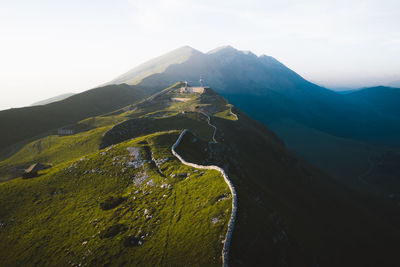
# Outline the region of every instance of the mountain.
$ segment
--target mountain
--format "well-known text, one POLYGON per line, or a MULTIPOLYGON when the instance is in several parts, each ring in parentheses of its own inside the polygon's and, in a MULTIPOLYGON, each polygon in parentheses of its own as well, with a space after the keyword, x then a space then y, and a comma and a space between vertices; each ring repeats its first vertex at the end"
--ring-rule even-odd
POLYGON ((12 109, 0 111, 0 124, 2 128, 0 135, 0 156, 7 155, 29 139, 38 136, 56 132, 58 128, 77 122, 88 117, 106 113, 135 102, 141 100, 150 93, 137 87, 122 84, 120 85, 111 85, 93 89, 72 96, 64 100, 44 105, 12 109))
POLYGON ((66 93, 54 97, 39 101, 32 104, 30 105, 33 106, 44 105, 59 101, 63 100, 75 94, 73 93, 66 93))
POLYGON ((348 97, 355 101, 361 101, 367 103, 373 107, 378 112, 386 114, 391 115, 397 118, 400 118, 400 108, 398 104, 400 103, 400 89, 398 88, 387 87, 381 86, 376 87, 365 88, 348 94, 348 97))
POLYGON ((213 50, 205 54, 188 47, 184 47, 142 65, 121 76, 110 83, 131 83, 140 79, 140 85, 144 86, 164 88, 177 80, 186 80, 194 85, 202 75, 207 84, 253 117, 267 124, 282 118, 290 118, 307 126, 326 132, 335 136, 385 144, 400 145, 397 136, 400 132, 400 120, 396 118, 388 118, 376 112, 367 104, 359 103, 355 106, 353 101, 349 98, 317 85, 310 83, 275 59, 271 57, 263 55, 259 57, 250 52, 240 51, 228 46, 213 50), (163 67, 164 71, 156 73, 152 72, 155 63, 163 67), (180 59, 185 58, 181 63, 171 60, 173 54, 180 59), (143 73, 147 73, 147 77, 143 78, 143 73))
POLYGON ((200 53, 190 47, 186 46, 181 48, 180 48, 161 56, 144 63, 122 75, 111 81, 109 84, 117 84, 124 83, 133 85, 139 83, 144 78, 156 73, 161 73, 165 71, 168 67, 174 64, 178 64, 182 63, 186 61, 195 54, 200 53))
POLYGON ((173 55, 179 55, 179 62, 172 60, 169 54, 152 61, 163 66, 163 71, 152 72, 156 67, 152 64, 144 64, 121 76, 123 79, 115 80, 110 83, 140 81, 138 85, 148 88, 155 88, 159 90, 172 84, 176 80, 187 81, 192 84, 197 84, 200 76, 219 93, 253 118, 265 124, 282 137, 290 149, 342 182, 360 187, 358 176, 370 168, 370 159, 369 154, 383 155, 387 149, 400 146, 400 117, 391 115, 386 112, 382 112, 369 102, 357 99, 355 94, 341 94, 319 86, 309 82, 274 58, 266 55, 257 56, 250 52, 240 51, 230 46, 226 46, 212 50, 206 54, 189 47, 183 47, 172 52, 173 55), (139 71, 148 75, 137 75, 139 71), (352 154, 361 156, 351 158, 352 154))
POLYGON ((289 93, 296 93, 292 91, 299 91, 297 87, 312 85, 294 72, 275 59, 265 55, 258 57, 252 53, 247 51, 240 51, 230 46, 221 47, 213 50, 205 54, 188 46, 184 46, 171 52, 136 67, 126 73, 111 81, 110 84, 117 84, 122 83, 131 84, 135 84, 139 83, 144 86, 152 84, 154 81, 160 84, 172 83, 176 80, 184 80, 184 77, 190 83, 194 84, 198 83, 199 77, 204 76, 207 83, 214 87, 217 85, 220 91, 226 90, 237 93, 243 92, 243 82, 248 87, 245 91, 251 90, 252 93, 259 94, 266 93, 262 89, 269 89, 277 91, 285 90, 289 93), (252 81, 251 86, 246 82, 252 81))
POLYGON ((31 141, 10 157, 0 162, 0 169, 25 167, 38 161, 49 166, 30 179, 18 178, 0 183, 0 266, 48 265, 173 266, 222 266, 224 243, 228 244, 227 262, 232 266, 389 266, 397 260, 397 244, 400 237, 399 217, 370 197, 348 189, 321 172, 288 150, 280 138, 264 125, 252 119, 209 87, 201 93, 180 91, 184 83, 179 83, 144 99, 103 115, 87 118, 77 123, 80 132, 66 136, 47 135, 31 141), (233 215, 234 226, 232 236, 228 235, 228 225, 233 215), (225 175, 215 167, 223 168, 225 175), (235 187, 233 192, 227 180, 235 187))

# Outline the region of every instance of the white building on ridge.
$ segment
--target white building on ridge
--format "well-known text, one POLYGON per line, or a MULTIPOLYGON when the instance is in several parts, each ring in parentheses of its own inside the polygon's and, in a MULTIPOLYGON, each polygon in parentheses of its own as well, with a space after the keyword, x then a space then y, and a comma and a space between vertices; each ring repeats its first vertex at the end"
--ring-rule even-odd
POLYGON ((185 81, 185 85, 180 88, 180 93, 198 93, 202 94, 206 88, 210 88, 208 87, 204 87, 203 84, 203 80, 201 76, 199 82, 200 82, 200 86, 198 87, 188 87, 188 83, 189 82, 185 81))

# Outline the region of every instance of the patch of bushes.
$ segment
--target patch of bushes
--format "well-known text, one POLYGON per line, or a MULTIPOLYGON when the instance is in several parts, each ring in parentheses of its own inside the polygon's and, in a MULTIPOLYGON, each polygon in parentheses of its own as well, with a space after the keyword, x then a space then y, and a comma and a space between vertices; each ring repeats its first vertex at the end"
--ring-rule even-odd
POLYGON ((100 203, 100 207, 104 210, 107 210, 112 209, 116 207, 122 203, 122 202, 126 199, 120 196, 117 197, 109 196, 104 201, 100 203))
POLYGON ((113 237, 122 232, 126 230, 126 227, 122 224, 115 224, 101 231, 99 235, 101 239, 113 237))
POLYGON ((123 240, 123 245, 126 247, 131 247, 140 246, 142 243, 143 242, 141 238, 137 236, 126 236, 123 240))

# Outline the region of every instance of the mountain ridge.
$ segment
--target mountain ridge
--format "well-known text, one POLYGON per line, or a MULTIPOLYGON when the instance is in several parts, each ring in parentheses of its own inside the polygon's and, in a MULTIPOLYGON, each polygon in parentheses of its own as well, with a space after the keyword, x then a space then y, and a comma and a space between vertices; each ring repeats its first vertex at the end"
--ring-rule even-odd
POLYGON ((395 245, 400 235, 398 224, 389 222, 366 203, 363 197, 333 180, 288 150, 279 137, 264 125, 252 119, 210 88, 206 88, 203 94, 181 92, 182 82, 140 101, 99 116, 79 122, 92 125, 74 136, 48 136, 30 143, 6 164, 48 160, 52 167, 39 172, 39 176, 31 179, 18 178, 0 184, 0 213, 6 226, 0 233, 8 242, 1 242, 0 263, 7 266, 32 262, 51 265, 78 263, 96 265, 107 263, 111 265, 134 264, 139 266, 158 265, 187 265, 220 266, 224 237, 231 212, 232 196, 219 172, 212 170, 203 173, 183 165, 171 153, 171 148, 181 133, 180 143, 175 149, 186 161, 201 165, 213 165, 223 167, 235 187, 238 198, 237 218, 230 246, 229 265, 234 266, 282 265, 307 266, 319 264, 325 266, 353 266, 357 263, 367 267, 390 262, 397 256, 395 245), (26 232, 30 232, 29 239, 23 237, 26 232), (182 129, 191 129, 182 136, 182 129), (134 155, 138 150, 141 156, 134 155))
MULTIPOLYGON (((375 165, 378 165, 380 155, 384 155, 386 150, 400 148, 400 118, 395 97, 381 99, 381 104, 377 103, 379 96, 363 100, 355 94, 341 94, 315 84, 308 81, 273 57, 262 55, 258 57, 253 54, 242 52, 228 45, 211 50, 211 53, 200 53, 188 58, 185 62, 178 64, 170 64, 163 72, 150 75, 143 79, 138 85, 148 88, 162 88, 166 87, 176 80, 187 81, 191 84, 196 85, 201 75, 205 84, 210 86, 229 101, 255 119, 268 126, 281 137, 290 149, 339 181, 357 190, 365 190, 369 192, 375 186, 362 184, 357 177, 365 172, 370 166, 370 158, 364 155, 374 154, 375 165), (350 154, 359 155, 357 159, 348 157, 350 154)), ((394 186, 391 195, 396 191, 394 186)))
MULTIPOLYGON (((163 66, 168 66, 164 72, 151 74, 141 80, 140 85, 146 87, 153 87, 164 88, 170 85, 171 81, 186 80, 193 85, 197 83, 201 75, 206 83, 231 101, 241 96, 245 96, 250 98, 260 96, 264 98, 265 104, 274 107, 275 116, 268 109, 259 112, 267 113, 269 118, 274 119, 278 116, 290 116, 304 123, 337 136, 358 139, 371 142, 391 142, 395 144, 400 144, 398 140, 392 136, 381 137, 376 135, 386 135, 386 131, 379 132, 379 127, 392 128, 400 133, 400 121, 395 118, 387 118, 371 109, 369 105, 358 102, 357 108, 353 99, 309 82, 292 70, 272 57, 263 55, 258 57, 253 54, 247 54, 230 46, 225 46, 213 50, 206 54, 200 52, 192 55, 183 62, 178 64, 163 62, 163 66), (365 122, 359 118, 366 115, 371 122, 365 122), (370 129, 370 125, 378 125, 374 129, 370 129), (358 127, 354 125, 362 123, 358 127)), ((243 101, 234 103, 247 112, 247 106, 242 104, 243 101)), ((125 82, 136 79, 127 75, 125 82)), ((268 123, 270 119, 264 119, 263 123, 268 123)), ((258 114, 249 113, 253 116, 258 114)))
POLYGON ((39 101, 31 104, 30 106, 44 105, 59 101, 63 100, 69 97, 74 95, 74 93, 64 93, 50 98, 39 101))

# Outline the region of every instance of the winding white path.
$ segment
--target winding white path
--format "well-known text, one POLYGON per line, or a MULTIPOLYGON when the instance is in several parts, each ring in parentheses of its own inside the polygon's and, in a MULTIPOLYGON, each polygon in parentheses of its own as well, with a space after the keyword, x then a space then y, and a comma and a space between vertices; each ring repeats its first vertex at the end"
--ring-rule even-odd
POLYGON ((212 139, 214 143, 218 143, 217 142, 215 138, 216 132, 217 130, 216 125, 215 127, 212 123, 211 125, 211 120, 210 116, 203 112, 200 113, 207 117, 207 119, 208 125, 214 128, 214 130, 213 134, 212 139))
POLYGON ((235 115, 236 120, 238 120, 239 119, 237 115, 232 111, 232 105, 230 108, 230 112, 234 117, 235 115))
POLYGON ((177 140, 172 147, 172 154, 178 158, 183 164, 194 168, 203 169, 213 169, 219 171, 223 176, 225 181, 230 189, 232 196, 232 211, 228 226, 227 232, 225 237, 224 244, 222 252, 222 258, 223 266, 226 267, 228 266, 228 261, 230 242, 234 227, 237 209, 237 198, 236 191, 233 185, 229 179, 226 173, 223 169, 219 167, 214 165, 210 165, 206 166, 188 162, 183 159, 175 150, 175 149, 180 143, 183 137, 188 131, 186 128, 180 135, 177 140))

